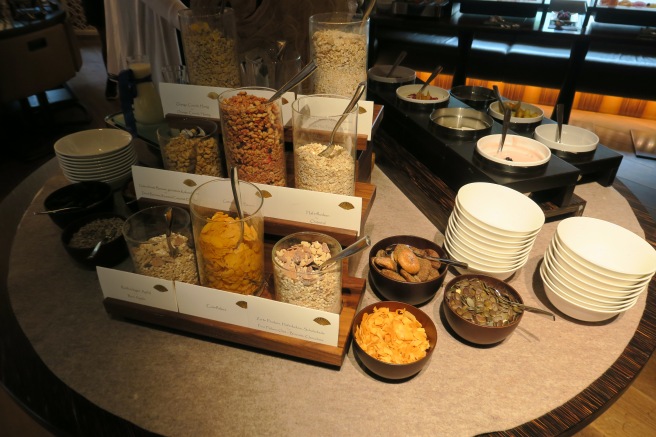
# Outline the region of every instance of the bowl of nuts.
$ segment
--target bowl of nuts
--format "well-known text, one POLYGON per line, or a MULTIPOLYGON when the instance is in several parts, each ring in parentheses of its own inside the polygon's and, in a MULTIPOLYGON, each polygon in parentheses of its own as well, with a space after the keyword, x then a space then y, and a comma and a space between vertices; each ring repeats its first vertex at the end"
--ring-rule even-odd
POLYGON ((128 257, 128 250, 122 232, 122 228, 126 217, 113 213, 106 212, 89 215, 71 223, 63 231, 61 237, 62 242, 68 254, 83 266, 89 269, 93 269, 97 266, 111 267, 119 263, 128 257))
POLYGON ((420 372, 430 360, 437 343, 437 332, 435 324, 427 314, 414 306, 402 302, 388 301, 369 305, 356 314, 351 329, 354 353, 359 362, 368 370, 379 377, 389 380, 401 380, 410 378, 420 372))
POLYGON ((446 258, 446 252, 434 242, 421 237, 409 235, 400 235, 385 238, 373 245, 370 254, 370 271, 369 275, 372 288, 387 300, 403 302, 412 305, 424 304, 433 298, 443 283, 448 266, 438 261, 433 261, 427 258, 446 258))
POLYGON ((515 330, 522 318, 523 310, 511 303, 523 304, 522 298, 514 288, 505 282, 490 276, 478 274, 467 274, 454 277, 445 285, 443 303, 443 311, 448 324, 459 337, 471 343, 482 345, 489 345, 498 343, 504 340, 515 330))

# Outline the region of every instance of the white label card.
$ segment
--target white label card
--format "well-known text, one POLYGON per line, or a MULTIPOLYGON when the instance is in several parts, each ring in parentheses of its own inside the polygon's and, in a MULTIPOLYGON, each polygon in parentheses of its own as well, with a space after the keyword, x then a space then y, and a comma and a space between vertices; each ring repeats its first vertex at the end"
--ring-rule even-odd
POLYGON ((123 271, 110 269, 102 267, 97 267, 97 272, 104 297, 117 299, 138 304, 176 312, 178 312, 178 307, 176 297, 174 282, 166 280, 123 271))
POLYGON ((339 326, 339 314, 316 310, 262 298, 255 298, 249 302, 248 314, 250 327, 254 329, 332 346, 338 346, 339 326))
MULTIPOLYGON (((218 100, 218 96, 225 91, 232 89, 226 88, 183 84, 161 83, 159 85, 160 96, 164 114, 173 114, 215 119, 220 119, 218 100)), ((295 99, 295 94, 292 92, 288 92, 283 95, 282 113, 284 126, 291 126, 291 104, 295 99)), ((273 93, 252 91, 250 93, 254 95, 261 95, 267 98, 273 93)))
MULTIPOLYGON (((371 140, 371 134, 373 121, 374 101, 359 100, 358 103, 359 109, 357 121, 357 135, 367 135, 367 140, 371 140)), ((349 101, 344 99, 325 97, 327 98, 322 99, 321 107, 321 112, 334 115, 343 113, 349 101)), ((298 98, 302 97, 300 94, 298 98)))
POLYGON ((176 291, 178 299, 180 313, 187 314, 207 319, 214 320, 244 327, 248 327, 248 319, 247 314, 249 302, 253 297, 222 291, 215 289, 191 284, 176 282, 176 291))
POLYGON ((144 198, 173 203, 188 205, 190 196, 197 187, 211 180, 216 179, 215 177, 191 174, 152 168, 133 166, 132 169, 133 180, 137 199, 144 198))
POLYGON ((264 196, 263 215, 267 217, 317 225, 334 227, 342 229, 354 230, 359 233, 361 224, 362 206, 362 198, 354 196, 339 195, 330 193, 325 193, 306 190, 260 184, 255 184, 260 190, 269 194, 264 196))

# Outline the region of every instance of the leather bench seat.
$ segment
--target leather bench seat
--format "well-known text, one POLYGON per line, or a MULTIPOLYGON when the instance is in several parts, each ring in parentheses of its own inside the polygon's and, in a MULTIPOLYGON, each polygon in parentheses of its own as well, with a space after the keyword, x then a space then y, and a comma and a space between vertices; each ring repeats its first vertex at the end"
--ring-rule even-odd
POLYGON ((552 41, 548 42, 523 38, 521 42, 512 43, 503 66, 503 82, 559 89, 563 85, 570 60, 571 49, 569 44, 557 44, 552 41))
POLYGON ((645 45, 638 47, 632 47, 625 44, 607 43, 596 43, 592 42, 588 51, 577 84, 578 91, 648 100, 656 100, 656 45, 649 47, 645 45))

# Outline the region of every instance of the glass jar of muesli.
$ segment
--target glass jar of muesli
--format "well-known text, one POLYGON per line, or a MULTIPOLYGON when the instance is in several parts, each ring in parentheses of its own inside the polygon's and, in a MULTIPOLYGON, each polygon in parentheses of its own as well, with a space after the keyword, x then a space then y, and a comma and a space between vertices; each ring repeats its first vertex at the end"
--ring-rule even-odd
POLYGON ((197 118, 172 118, 158 128, 157 135, 164 169, 168 170, 201 175, 220 177, 224 177, 222 151, 219 146, 218 133, 218 126, 214 121, 197 118))
POLYGON ((294 183, 296 188, 352 196, 355 192, 358 104, 352 109, 338 128, 333 139, 334 148, 328 155, 322 156, 332 134, 333 129, 350 102, 350 98, 329 94, 303 96, 292 102, 293 141, 294 153, 294 183))
POLYGON ((184 209, 162 205, 143 209, 129 217, 125 222, 122 229, 134 266, 135 273, 148 276, 194 284, 199 284, 198 273, 191 228, 190 214, 184 209), (171 224, 169 228, 169 219, 171 224))
POLYGON ((343 12, 325 13, 312 15, 309 19, 310 57, 315 61, 318 68, 312 76, 313 90, 315 94, 332 93, 342 95, 351 95, 361 81, 366 81, 369 26, 369 18, 363 21, 363 14, 354 14, 343 12))
POLYGON ((197 85, 232 88, 240 86, 240 73, 236 48, 237 36, 235 15, 233 9, 227 8, 222 12, 205 13, 189 9, 180 11, 178 15, 180 26, 183 49, 190 84, 197 85))
POLYGON ((260 87, 245 87, 225 91, 218 97, 221 129, 228 170, 234 166, 238 166, 240 179, 245 181, 270 185, 285 186, 287 182, 282 105, 282 97, 271 102, 267 102, 276 90, 260 87))
POLYGON ((274 246, 272 251, 273 269, 276 300, 296 305, 334 313, 340 313, 342 306, 342 262, 335 262, 321 271, 320 266, 328 259, 340 252, 342 248, 339 242, 329 235, 313 232, 299 232, 287 236, 277 242, 274 246))

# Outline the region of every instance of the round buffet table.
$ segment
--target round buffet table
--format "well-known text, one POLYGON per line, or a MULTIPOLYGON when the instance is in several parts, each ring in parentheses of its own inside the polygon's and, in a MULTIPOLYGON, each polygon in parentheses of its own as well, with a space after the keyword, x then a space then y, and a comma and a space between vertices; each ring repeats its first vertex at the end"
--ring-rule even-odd
MULTIPOLYGON (((559 221, 547 222, 539 234, 527 265, 510 280, 527 304, 547 308, 557 313, 557 320, 528 312, 510 339, 491 347, 476 347, 459 341, 448 328, 440 309, 443 291, 421 308, 435 320, 438 330, 437 348, 428 366, 414 378, 397 384, 381 381, 364 370, 349 349, 341 368, 333 368, 241 346, 115 318, 106 313, 96 272, 80 269, 66 253, 60 241, 60 230, 45 216, 33 216, 47 194, 66 183, 55 162, 49 162, 40 177, 45 183, 33 198, 9 199, 26 205, 12 245, 7 269, 7 289, 11 308, 22 331, 44 367, 63 383, 61 389, 46 389, 51 399, 60 399, 51 409, 76 408, 72 428, 85 435, 92 430, 128 430, 135 435, 160 434, 174 436, 247 435, 438 435, 461 436, 492 433, 529 435, 571 433, 595 417, 628 386, 654 350, 654 279, 633 309, 603 323, 583 323, 562 315, 547 300, 537 269, 559 221)), ((392 165, 383 157, 372 173, 372 182, 377 188, 376 197, 364 230, 374 242, 392 234, 415 234, 441 243, 444 237, 439 222, 450 213, 445 199, 426 196, 439 180, 418 187, 407 181, 422 180, 418 167, 392 165)), ((645 236, 633 208, 616 189, 593 183, 577 186, 574 193, 587 201, 584 215, 610 221, 645 236)), ((354 276, 368 278, 367 251, 352 266, 354 276)), ((380 300, 368 284, 361 306, 380 300)), ((12 381, 21 388, 27 381, 12 381)), ((127 261, 118 268, 131 269, 127 261)))

